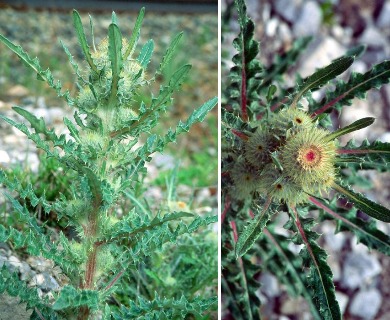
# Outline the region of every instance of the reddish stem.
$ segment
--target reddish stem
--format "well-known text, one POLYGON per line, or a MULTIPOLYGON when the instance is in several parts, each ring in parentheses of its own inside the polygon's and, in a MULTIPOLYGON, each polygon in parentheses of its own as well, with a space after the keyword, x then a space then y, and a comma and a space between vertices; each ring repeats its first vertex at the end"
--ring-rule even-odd
POLYGON ((311 257, 311 258, 315 265, 317 269, 318 271, 319 269, 319 267, 316 259, 309 242, 307 239, 305 232, 303 228, 299 219, 298 213, 295 207, 291 207, 295 217, 295 222, 299 232, 308 251, 311 257))
POLYGON ((324 112, 330 108, 340 100, 344 98, 345 97, 347 93, 345 93, 343 94, 329 102, 323 106, 319 109, 314 112, 311 116, 313 118, 320 114, 324 113, 324 112))
POLYGON ((246 63, 244 53, 242 53, 242 71, 241 78, 242 76, 241 83, 241 105, 242 117, 244 121, 248 121, 247 104, 247 94, 246 89, 247 91, 246 82, 246 74, 245 67, 246 63))
POLYGON ((232 133, 241 139, 245 141, 246 141, 250 138, 247 135, 241 132, 234 129, 230 130, 232 131, 232 133))
POLYGON ((225 202, 225 204, 224 209, 221 216, 221 224, 223 223, 226 217, 227 212, 230 207, 230 205, 231 203, 229 198, 227 198, 225 202))
POLYGON ((125 269, 123 269, 110 283, 105 289, 105 291, 109 290, 117 281, 122 275, 125 271, 125 269))
POLYGON ((238 235, 235 221, 231 221, 230 223, 233 231, 233 235, 235 243, 237 243, 238 239, 238 235))
POLYGON ((338 219, 339 219, 345 223, 356 228, 360 228, 345 218, 341 216, 319 201, 315 198, 313 197, 309 197, 309 201, 316 205, 318 207, 322 209, 332 216, 338 219))

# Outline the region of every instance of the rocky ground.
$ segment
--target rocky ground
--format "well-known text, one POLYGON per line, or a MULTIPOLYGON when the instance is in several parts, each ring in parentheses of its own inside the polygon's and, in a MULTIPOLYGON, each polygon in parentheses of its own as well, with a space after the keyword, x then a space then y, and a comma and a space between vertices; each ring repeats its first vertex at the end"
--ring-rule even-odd
MULTIPOLYGON (((377 63, 390 58, 390 1, 332 0, 328 1, 278 0, 272 1, 247 0, 248 13, 256 23, 255 36, 261 43, 261 59, 266 65, 272 61, 274 52, 283 52, 290 47, 295 39, 305 36, 313 36, 313 41, 296 66, 291 71, 289 80, 292 84, 294 80, 293 74, 297 71, 304 76, 310 75, 315 69, 329 64, 331 60, 343 55, 348 49, 360 44, 365 44, 367 49, 364 55, 352 65, 352 71, 364 73, 377 63), (331 5, 331 10, 325 11, 326 3, 331 5)), ((318 231, 324 235, 319 240, 329 254, 329 262, 334 274, 338 299, 344 315, 342 319, 355 320, 361 319, 370 320, 384 320, 390 318, 389 281, 390 281, 389 258, 377 252, 369 252, 365 246, 356 243, 356 239, 350 233, 333 234, 335 226, 331 223, 323 223, 318 231)), ((337 119, 342 127, 360 118, 369 116, 376 118, 375 124, 366 129, 355 132, 342 138, 344 143, 353 137, 360 142, 366 138, 370 140, 379 139, 390 143, 390 85, 385 85, 382 89, 369 92, 366 100, 354 100, 352 106, 346 107, 337 119)), ((263 285, 259 293, 263 301, 264 319, 276 319, 280 320, 295 319, 312 319, 303 300, 288 297, 273 275, 264 272, 260 279, 263 285)), ((370 198, 390 207, 390 175, 368 171, 365 175, 371 180, 372 185, 370 189, 363 190, 370 198)), ((230 57, 235 53, 230 43, 238 33, 239 27, 233 18, 225 29, 223 47, 225 58, 223 62, 225 73, 231 65, 230 57)), ((378 228, 390 235, 390 229, 388 225, 380 223, 378 228)), ((225 0, 223 4, 223 13, 226 6, 233 1, 225 0)))
MULTIPOLYGON (((151 65, 151 71, 156 68, 171 39, 180 31, 185 32, 181 53, 177 54, 173 60, 172 73, 178 66, 190 62, 193 66, 191 76, 183 86, 182 93, 175 95, 175 108, 162 120, 164 129, 174 125, 181 119, 186 119, 190 113, 208 99, 217 95, 218 81, 217 19, 216 15, 210 14, 177 15, 173 14, 155 14, 146 10, 146 14, 139 42, 144 43, 151 38, 155 40, 155 50, 151 65)), ((50 68, 72 94, 77 91, 73 83, 74 77, 58 39, 64 42, 77 59, 81 57, 74 31, 70 13, 39 12, 2 9, 0 13, 0 33, 19 44, 32 56, 38 55, 43 66, 50 68)), ((52 91, 35 80, 35 76, 9 51, 1 43, 0 48, 0 114, 11 118, 20 120, 11 109, 13 105, 19 105, 38 116, 42 116, 48 125, 54 127, 57 133, 66 132, 61 119, 65 116, 72 119, 73 111, 54 95, 52 91)), ((217 162, 216 109, 209 120, 193 128, 189 134, 180 138, 176 146, 168 150, 166 154, 158 154, 148 166, 148 181, 154 181, 162 170, 173 169, 179 157, 183 156, 180 166, 185 168, 192 165, 190 155, 205 150, 211 160, 217 162)), ((11 270, 19 273, 21 279, 26 281, 30 287, 36 287, 40 295, 50 295, 59 291, 63 283, 60 272, 48 261, 40 257, 29 257, 20 251, 16 251, 8 244, 0 243, 0 268, 4 265, 11 270)), ((0 168, 7 170, 16 166, 20 167, 35 174, 38 170, 40 160, 34 145, 21 133, 3 121, 0 121, 0 168)), ((218 210, 216 193, 217 174, 215 170, 214 176, 207 180, 209 184, 200 186, 179 184, 177 191, 179 199, 187 203, 192 201, 192 208, 200 214, 218 210)), ((3 294, 0 298, 0 319, 28 319, 32 311, 24 311, 25 304, 18 305, 18 301, 3 294)), ((111 12, 92 13, 94 19, 96 43, 107 34, 107 28, 111 21, 111 12)), ((118 13, 118 19, 124 35, 129 35, 137 14, 118 13)), ((164 202, 165 188, 157 185, 148 189, 146 196, 151 204, 164 202)), ((0 223, 6 223, 8 213, 4 211, 4 196, 0 190, 0 223)), ((87 12, 81 12, 83 21, 87 27, 89 23, 87 12)))

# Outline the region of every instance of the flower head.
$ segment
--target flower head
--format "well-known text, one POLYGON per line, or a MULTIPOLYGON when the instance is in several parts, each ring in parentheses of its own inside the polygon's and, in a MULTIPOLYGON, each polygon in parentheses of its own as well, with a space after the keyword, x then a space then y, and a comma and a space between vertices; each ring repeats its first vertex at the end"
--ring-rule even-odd
POLYGON ((283 167, 285 176, 289 178, 307 192, 312 192, 314 187, 327 190, 334 180, 335 174, 335 158, 337 154, 337 150, 335 142, 328 139, 329 131, 313 127, 307 130, 303 130, 291 136, 280 150, 281 157, 281 163, 283 167))

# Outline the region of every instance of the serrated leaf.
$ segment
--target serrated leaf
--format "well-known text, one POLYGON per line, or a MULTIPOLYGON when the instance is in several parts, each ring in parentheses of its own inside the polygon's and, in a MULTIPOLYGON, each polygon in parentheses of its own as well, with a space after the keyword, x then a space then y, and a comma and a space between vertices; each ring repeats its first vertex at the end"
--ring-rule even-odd
POLYGON ((300 86, 298 93, 295 95, 293 100, 290 107, 295 107, 300 99, 307 91, 315 89, 320 87, 336 77, 338 75, 345 71, 351 66, 354 61, 354 56, 345 56, 335 60, 328 66, 318 70, 312 75, 307 78, 304 84, 300 86))
POLYGON ((80 15, 79 14, 76 10, 73 10, 73 19, 74 25, 81 48, 85 58, 92 70, 97 74, 98 70, 92 58, 84 31, 80 15))
POLYGON ((261 212, 252 220, 248 224, 240 236, 237 242, 235 250, 235 254, 237 258, 242 256, 252 247, 255 242, 260 236, 263 229, 269 221, 270 217, 269 207, 270 201, 268 201, 265 205, 261 212))
POLYGON ((336 85, 336 89, 334 91, 326 93, 326 97, 319 102, 314 102, 309 105, 309 111, 315 116, 333 108, 340 110, 345 105, 351 105, 352 99, 356 97, 361 99, 364 98, 367 91, 373 88, 379 89, 382 85, 388 83, 390 78, 390 61, 385 61, 376 65, 370 70, 364 74, 356 73, 352 73, 348 82, 339 81, 336 85))
POLYGON ((357 237, 358 241, 366 245, 368 248, 377 250, 387 255, 390 255, 390 237, 378 229, 377 228, 374 220, 365 221, 357 217, 357 209, 353 208, 348 210, 337 207, 336 200, 335 198, 331 203, 327 204, 318 199, 310 198, 310 201, 326 213, 326 215, 337 221, 337 232, 343 231, 347 230, 351 232, 357 237))
POLYGON ((355 206, 364 212, 368 215, 376 219, 386 222, 390 222, 390 210, 368 199, 362 195, 351 190, 350 188, 334 183, 332 186, 333 189, 345 196, 351 201, 353 202, 355 206))
POLYGON ((76 75, 79 82, 83 84, 88 84, 88 81, 84 80, 84 79, 80 73, 78 64, 74 61, 73 57, 69 50, 63 42, 64 41, 60 41, 61 44, 64 50, 64 51, 68 57, 68 59, 76 75))
POLYGON ((50 87, 54 89, 59 97, 64 97, 69 105, 74 105, 74 101, 70 96, 69 91, 61 92, 62 86, 60 81, 55 82, 52 74, 49 69, 45 70, 42 69, 37 58, 32 59, 25 51, 23 51, 22 47, 14 44, 4 36, 0 34, 0 41, 2 42, 18 56, 23 62, 26 65, 34 71, 37 75, 38 79, 46 82, 50 87))
POLYGON ((67 285, 62 289, 58 298, 55 302, 53 306, 53 310, 63 310, 72 307, 72 308, 82 306, 87 306, 93 310, 97 310, 99 303, 99 297, 97 291, 89 290, 81 290, 77 289, 72 286, 67 285))
POLYGON ((178 33, 175 37, 171 42, 163 57, 161 62, 159 66, 159 71, 158 69, 157 73, 161 73, 171 60, 183 35, 183 32, 178 33))
POLYGON ((74 124, 68 118, 64 117, 63 122, 64 120, 64 123, 67 127, 69 130, 70 134, 77 142, 81 143, 79 135, 79 132, 74 124))
POLYGON ((188 74, 191 68, 191 65, 187 64, 178 69, 172 76, 169 81, 169 85, 161 89, 160 90, 159 94, 156 99, 153 100, 152 104, 152 108, 154 109, 159 106, 163 105, 170 101, 172 93, 179 88, 188 74))
POLYGON ((360 146, 356 146, 353 140, 350 140, 345 147, 339 149, 338 162, 341 163, 347 163, 348 167, 358 170, 359 169, 375 169, 379 171, 386 171, 390 169, 389 162, 390 164, 390 143, 387 142, 375 141, 371 143, 367 140, 363 141, 363 142, 360 146))
POLYGON ((255 58, 259 52, 259 43, 253 39, 254 37, 254 23, 247 15, 247 11, 245 3, 243 0, 236 0, 235 3, 238 13, 238 19, 240 26, 240 33, 237 38, 233 41, 233 46, 237 49, 238 53, 233 58, 234 67, 230 71, 229 75, 231 79, 231 83, 226 91, 229 98, 227 104, 240 113, 244 121, 247 121, 250 116, 252 103, 258 104, 259 98, 258 91, 261 81, 259 78, 262 70, 260 62, 255 58))
POLYGON ((137 17, 129 42, 128 46, 124 55, 123 58, 125 60, 132 56, 140 36, 140 30, 144 16, 145 12, 145 8, 143 6, 140 11, 137 17))
POLYGON ((341 312, 336 298, 332 272, 326 260, 327 258, 327 253, 315 242, 318 236, 315 232, 311 231, 313 224, 309 219, 301 219, 296 208, 292 208, 297 234, 300 238, 297 242, 304 244, 304 246, 300 253, 303 259, 305 265, 309 266, 309 275, 307 279, 307 285, 312 289, 313 295, 311 298, 323 320, 341 320, 341 312))
POLYGON ((153 40, 148 40, 146 44, 142 47, 141 51, 137 59, 143 68, 146 69, 150 61, 151 57, 153 53, 154 48, 154 44, 153 40))
POLYGON ((332 141, 340 136, 359 130, 368 126, 369 126, 374 123, 375 119, 376 118, 371 117, 367 117, 358 120, 347 126, 343 128, 341 128, 327 135, 325 139, 328 141, 332 141))

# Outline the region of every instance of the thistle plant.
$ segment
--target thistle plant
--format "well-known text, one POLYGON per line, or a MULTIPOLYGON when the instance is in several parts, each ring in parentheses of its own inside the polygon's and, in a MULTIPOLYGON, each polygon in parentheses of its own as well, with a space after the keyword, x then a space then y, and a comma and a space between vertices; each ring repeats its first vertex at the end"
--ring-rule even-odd
POLYGON ((298 76, 296 86, 288 89, 281 80, 284 72, 295 63, 300 52, 307 46, 309 39, 300 39, 287 53, 277 57, 271 66, 263 66, 257 58, 259 51, 259 43, 253 39, 255 26, 247 15, 244 0, 235 0, 241 34, 232 42, 238 52, 233 58, 234 65, 229 74, 230 80, 225 85, 225 98, 222 109, 222 249, 222 290, 226 308, 234 319, 260 319, 260 302, 256 292, 260 286, 256 277, 261 268, 274 274, 293 296, 303 296, 308 302, 314 319, 341 319, 340 309, 336 298, 332 272, 326 260, 328 254, 316 243, 319 236, 312 228, 323 220, 335 220, 337 224, 336 232, 347 230, 353 232, 359 241, 368 247, 390 255, 390 237, 376 228, 376 220, 390 223, 390 210, 355 191, 351 185, 360 170, 369 169, 389 171, 390 144, 378 141, 370 142, 366 141, 358 147, 352 140, 343 146, 338 139, 342 135, 364 128, 374 123, 374 118, 363 118, 337 130, 333 130, 330 111, 339 110, 351 104, 354 97, 363 98, 367 91, 389 82, 390 74, 390 61, 383 61, 364 74, 352 73, 348 81, 333 81, 337 76, 346 71, 364 50, 364 46, 351 49, 343 56, 304 79, 298 76), (278 232, 277 217, 280 212, 287 212, 290 220, 284 225, 285 233, 278 232), (318 101, 313 98, 313 92, 323 88, 327 90, 325 97, 318 101), (295 254, 288 246, 292 243, 303 246, 299 254, 295 254), (352 208, 344 206, 338 201, 339 197, 354 203, 352 208), (357 209, 371 217, 366 221, 360 219, 357 215, 357 209), (319 210, 318 218, 313 214, 313 210, 319 210), (303 99, 307 100, 307 107, 303 108, 303 99), (334 88, 327 86, 332 81, 334 88))
MULTIPOLYGON (((18 217, 27 227, 22 230, 0 225, 0 242, 10 242, 15 249, 23 248, 28 254, 47 258, 59 267, 66 279, 66 285, 51 297, 39 297, 36 290, 28 286, 3 266, 0 272, 0 292, 20 297, 33 312, 30 319, 158 319, 207 318, 208 310, 216 309, 216 298, 204 289, 205 283, 210 285, 216 272, 205 271, 203 259, 196 260, 184 249, 199 244, 205 253, 215 247, 213 238, 206 234, 204 227, 216 221, 216 216, 200 216, 187 211, 174 210, 163 204, 155 211, 142 197, 142 191, 149 187, 142 182, 147 174, 145 164, 150 161, 155 152, 162 152, 168 143, 175 142, 178 135, 189 130, 194 123, 201 122, 217 102, 217 98, 212 98, 197 109, 182 123, 160 135, 150 132, 161 124, 160 116, 171 107, 173 93, 180 88, 191 67, 187 64, 179 68, 151 99, 149 103, 136 101, 137 92, 152 87, 156 80, 170 64, 182 33, 174 37, 153 77, 147 70, 153 51, 154 43, 150 39, 138 51, 137 47, 144 13, 141 9, 130 37, 123 37, 118 26, 117 16, 113 13, 107 37, 98 44, 89 45, 78 12, 73 10, 73 23, 86 62, 78 64, 66 46, 62 43, 77 78, 78 94, 74 96, 62 89, 61 82, 55 81, 50 70, 43 70, 37 58, 33 59, 20 47, 0 34, 0 41, 11 50, 73 109, 74 120, 62 118, 69 134, 58 134, 46 125, 44 118, 39 118, 21 107, 15 106, 13 110, 29 124, 21 123, 1 115, 2 119, 22 132, 49 158, 55 159, 66 172, 72 173, 67 192, 61 194, 54 200, 48 202, 43 191, 38 196, 31 184, 20 183, 15 176, 0 170, 0 183, 24 200, 20 202, 7 190, 5 195, 18 217), (45 222, 40 220, 28 210, 27 201, 33 207, 41 207, 45 213, 55 212, 58 221, 74 229, 77 235, 70 240, 61 230, 58 235, 45 228, 45 222), (121 210, 124 197, 131 200, 130 204, 121 210), (164 291, 163 288, 174 288, 174 292, 164 291), (182 274, 175 277, 175 269, 182 274), (159 280, 152 290, 155 279, 159 280), (198 285, 189 288, 190 283, 198 285)), ((169 199, 174 200, 174 175, 171 181, 169 199)), ((93 22, 90 18, 91 33, 93 38, 93 22)), ((201 248, 194 248, 193 253, 201 248)))

